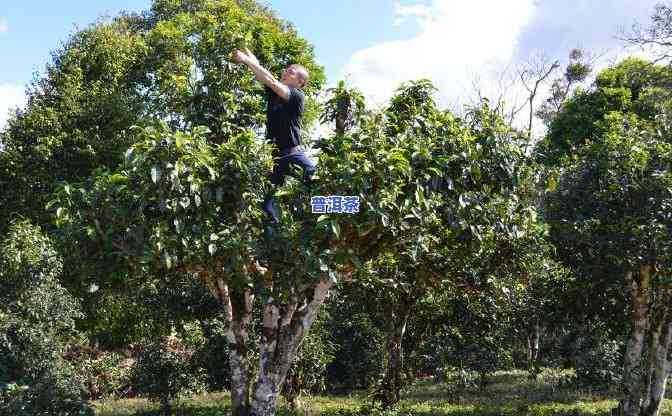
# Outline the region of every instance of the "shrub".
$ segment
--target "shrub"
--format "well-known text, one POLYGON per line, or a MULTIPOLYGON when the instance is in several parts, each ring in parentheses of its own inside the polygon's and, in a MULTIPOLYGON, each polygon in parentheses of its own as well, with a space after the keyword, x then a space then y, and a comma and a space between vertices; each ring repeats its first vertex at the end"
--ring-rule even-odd
POLYGON ((68 359, 77 365, 84 382, 89 400, 112 398, 122 398, 133 397, 134 393, 131 383, 131 374, 132 366, 135 360, 128 351, 103 351, 78 345, 69 354, 68 359))
POLYGON ((575 374, 563 378, 562 385, 567 386, 575 385, 581 387, 588 388, 605 389, 620 383, 622 375, 622 365, 624 345, 622 341, 612 337, 599 325, 585 329, 566 337, 563 341, 563 348, 575 370, 575 374))
POLYGON ((132 379, 135 390, 149 399, 160 403, 164 414, 168 415, 173 404, 184 394, 192 394, 203 391, 205 387, 204 383, 205 375, 200 371, 195 370, 192 362, 193 351, 186 348, 180 339, 170 335, 161 342, 148 344, 142 350, 132 371, 132 379))
POLYGON ((342 390, 350 391, 360 388, 368 388, 380 378, 384 371, 383 367, 385 348, 385 337, 383 332, 378 328, 366 313, 362 312, 348 313, 347 307, 339 313, 333 313, 328 321, 334 342, 337 347, 334 353, 335 359, 327 366, 327 376, 328 384, 332 386, 341 386, 342 390))
POLYGON ((447 393, 449 400, 449 402, 458 404, 462 402, 464 394, 469 390, 479 387, 479 373, 467 371, 462 368, 451 368, 445 372, 445 381, 447 393))
POLYGON ((192 360, 194 365, 205 370, 206 376, 206 384, 209 390, 216 390, 229 389, 231 380, 229 360, 229 345, 225 335, 225 326, 222 320, 218 319, 212 319, 205 322, 204 329, 204 340, 203 344, 199 346, 194 355, 192 360))
POLYGON ((408 408, 402 405, 394 408, 384 409, 376 405, 362 405, 358 410, 351 410, 341 409, 322 413, 323 416, 411 416, 420 415, 421 413, 408 408))
POLYGON ((615 340, 602 339, 598 341, 592 340, 586 349, 577 357, 576 368, 576 373, 577 383, 581 386, 587 387, 606 388, 620 383, 622 375, 622 356, 621 352, 622 344, 615 340))
POLYGON ((86 415, 94 413, 83 398, 83 387, 70 364, 63 358, 67 343, 75 334, 74 320, 80 317, 79 304, 56 280, 62 269, 62 263, 47 237, 42 234, 38 228, 24 221, 12 223, 5 238, 0 241, 0 285, 3 289, 0 293, 0 415, 86 415))

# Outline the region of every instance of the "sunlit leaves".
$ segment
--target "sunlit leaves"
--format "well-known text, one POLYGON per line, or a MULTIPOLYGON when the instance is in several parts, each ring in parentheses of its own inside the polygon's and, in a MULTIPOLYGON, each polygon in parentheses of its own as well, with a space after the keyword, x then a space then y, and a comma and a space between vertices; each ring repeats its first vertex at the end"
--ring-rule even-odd
POLYGON ((650 127, 645 123, 631 123, 632 117, 613 115, 605 116, 605 121, 609 123, 603 135, 592 144, 583 146, 578 153, 580 157, 574 162, 565 167, 556 188, 549 196, 546 211, 553 228, 553 237, 562 243, 563 258, 574 267, 581 269, 590 264, 591 273, 611 280, 613 268, 627 268, 645 261, 657 262, 661 268, 670 268, 669 259, 672 248, 672 218, 658 207, 670 206, 672 198, 668 190, 672 182, 672 176, 669 171, 672 161, 669 152, 660 151, 669 146, 670 138, 655 132, 667 129, 662 117, 658 126, 650 127))
POLYGON ((256 206, 261 198, 263 178, 270 167, 270 159, 259 155, 267 154, 263 144, 256 142, 251 134, 246 132, 221 145, 214 145, 207 142, 204 136, 209 130, 200 128, 187 132, 172 132, 164 125, 159 124, 143 129, 135 129, 139 140, 129 153, 133 155, 121 169, 115 172, 100 172, 86 186, 68 194, 63 187, 55 203, 63 224, 77 225, 80 220, 87 224, 92 219, 96 227, 88 228, 99 232, 88 232, 89 237, 97 237, 124 258, 135 261, 141 258, 156 258, 155 266, 171 269, 179 265, 198 263, 211 264, 211 257, 218 253, 223 256, 245 249, 245 239, 255 238, 249 227, 258 220, 258 212, 245 207, 256 206))

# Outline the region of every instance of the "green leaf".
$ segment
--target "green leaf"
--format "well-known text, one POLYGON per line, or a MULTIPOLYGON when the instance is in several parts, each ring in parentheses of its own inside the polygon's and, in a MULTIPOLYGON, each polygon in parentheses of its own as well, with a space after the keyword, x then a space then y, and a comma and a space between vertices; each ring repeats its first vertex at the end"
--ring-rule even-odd
POLYGON ((112 184, 118 184, 126 182, 128 178, 125 176, 119 173, 115 173, 109 177, 109 182, 112 184))
POLYGON ((551 192, 555 191, 557 187, 557 178, 555 175, 551 175, 548 179, 547 185, 546 187, 546 191, 551 192))
POLYGON ((161 177, 161 170, 159 167, 155 166, 154 165, 151 169, 151 178, 154 184, 157 184, 161 177))
POLYGON ((463 208, 465 208, 468 204, 468 202, 466 198, 465 194, 461 194, 458 199, 459 205, 463 208))
POLYGON ((418 187, 419 188, 416 188, 415 195, 416 203, 419 205, 417 206, 423 207, 425 202, 424 192, 423 192, 422 188, 418 187))
POLYGON ((166 266, 167 269, 171 269, 173 265, 172 257, 167 253, 165 253, 164 256, 164 262, 166 266))
POLYGON ((340 238, 340 226, 336 220, 332 219, 331 222, 331 227, 334 234, 337 238, 340 238))
POLYGON ((472 165, 471 168, 471 174, 473 178, 477 181, 479 181, 481 178, 481 170, 479 166, 477 165, 472 165))

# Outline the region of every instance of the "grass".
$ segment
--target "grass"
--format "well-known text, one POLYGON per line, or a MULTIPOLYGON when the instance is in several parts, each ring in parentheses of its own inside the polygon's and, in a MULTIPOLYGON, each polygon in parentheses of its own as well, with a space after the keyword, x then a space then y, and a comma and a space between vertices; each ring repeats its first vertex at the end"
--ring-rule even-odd
MULTIPOLYGON (((484 392, 474 389, 465 390, 458 396, 451 394, 448 385, 422 379, 403 391, 403 399, 394 415, 441 416, 578 416, 591 415, 608 416, 618 402, 618 391, 594 391, 558 387, 559 378, 565 373, 554 370, 546 370, 538 381, 528 380, 525 371, 499 372, 490 377, 490 383, 484 392)), ((365 392, 347 396, 305 396, 301 398, 302 408, 298 413, 290 412, 282 402, 277 416, 298 414, 308 416, 326 414, 357 415, 367 402, 365 392)), ((225 391, 187 398, 181 402, 179 415, 188 416, 218 416, 229 415, 229 395, 225 391)), ((94 401, 97 416, 148 416, 157 414, 158 406, 143 399, 94 401)), ((672 400, 666 399, 661 416, 672 416, 672 400)))

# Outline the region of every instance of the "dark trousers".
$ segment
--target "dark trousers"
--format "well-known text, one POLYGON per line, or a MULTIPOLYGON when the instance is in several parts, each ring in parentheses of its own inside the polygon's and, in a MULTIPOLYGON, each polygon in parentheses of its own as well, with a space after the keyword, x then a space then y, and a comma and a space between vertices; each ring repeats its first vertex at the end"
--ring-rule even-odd
MULTIPOLYGON (((303 180, 306 185, 310 186, 312 178, 317 169, 316 164, 309 160, 305 154, 299 147, 294 152, 283 155, 281 151, 280 157, 275 157, 273 171, 270 177, 271 183, 277 187, 282 186, 285 181, 285 177, 289 172, 289 166, 292 164, 300 166, 303 170, 303 180)), ((280 211, 274 199, 273 194, 274 190, 271 190, 265 197, 262 207, 263 211, 269 216, 272 222, 279 223, 280 211)))

